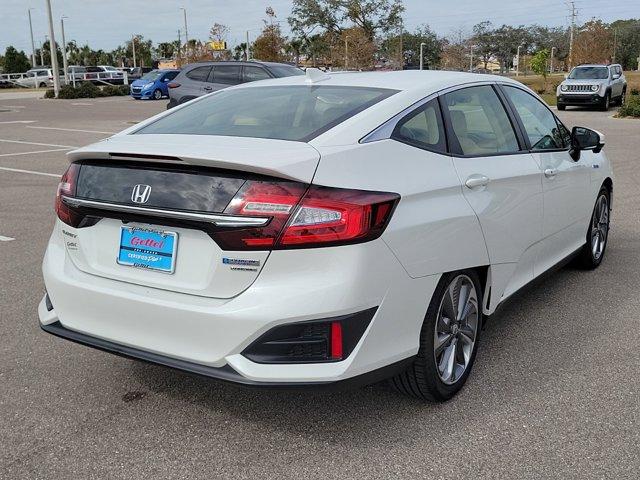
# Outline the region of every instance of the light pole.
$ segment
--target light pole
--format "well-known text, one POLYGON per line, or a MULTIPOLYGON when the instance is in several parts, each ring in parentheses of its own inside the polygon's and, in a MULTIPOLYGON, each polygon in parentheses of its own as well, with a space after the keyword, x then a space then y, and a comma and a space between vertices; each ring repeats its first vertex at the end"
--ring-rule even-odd
POLYGON ((32 67, 35 68, 36 66, 35 46, 34 42, 33 31, 32 25, 31 10, 34 10, 34 8, 30 8, 28 9, 28 13, 30 32, 31 43, 32 49, 32 53, 31 57, 32 61, 32 67))
POLYGON ((551 49, 550 68, 550 73, 553 74, 554 68, 554 55, 556 48, 557 47, 552 47, 551 49))
POLYGON ((249 61, 249 30, 247 30, 246 33, 246 44, 245 53, 246 61, 249 61))
POLYGON ((345 41, 344 39, 345 47, 345 57, 344 62, 345 70, 349 69, 348 68, 347 66, 348 62, 348 42, 349 36, 347 35, 345 35, 345 41))
POLYGON ((57 57, 55 37, 53 23, 53 19, 50 0, 46 0, 49 29, 50 45, 51 61, 54 91, 55 98, 57 98, 59 94, 60 84, 59 71, 57 57))
POLYGON ((138 67, 137 66, 136 58, 135 43, 135 35, 132 35, 132 51, 134 68, 138 67))
POLYGON ((62 14, 61 19, 61 27, 62 43, 63 65, 65 84, 69 85, 68 72, 68 63, 67 56, 66 43, 64 25, 64 18, 70 18, 62 14))
MULTIPOLYGON (((43 47, 43 43, 41 39, 40 42, 40 66, 44 66, 44 60, 43 47)), ((47 37, 45 34, 45 42, 47 41, 47 37)))
POLYGON ((520 70, 520 50, 522 45, 519 45, 517 48, 517 63, 516 76, 519 76, 520 70))
POLYGON ((426 45, 426 43, 422 42, 420 44, 420 63, 419 61, 420 66, 420 70, 423 70, 424 64, 424 59, 423 55, 424 48, 426 45))
POLYGON ((179 9, 183 11, 184 24, 185 36, 185 52, 188 62, 189 37, 188 39, 187 17, 187 13, 186 8, 182 7, 179 9))
POLYGON ((475 46, 474 45, 470 45, 470 72, 473 72, 473 68, 474 62, 473 64, 474 54, 473 56, 475 46))

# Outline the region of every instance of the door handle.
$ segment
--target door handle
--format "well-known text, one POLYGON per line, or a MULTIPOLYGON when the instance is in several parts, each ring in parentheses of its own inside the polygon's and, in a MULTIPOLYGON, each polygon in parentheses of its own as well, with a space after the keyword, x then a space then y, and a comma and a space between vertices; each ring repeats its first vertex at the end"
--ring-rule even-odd
POLYGON ((213 88, 209 86, 206 86, 202 88, 206 91, 210 91, 214 89, 213 88))
POLYGON ((467 178, 465 182, 465 186, 470 189, 486 186, 490 181, 489 177, 479 174, 473 174, 467 178))
POLYGON ((544 175, 548 178, 552 178, 556 176, 558 172, 557 169, 556 169, 549 168, 544 170, 544 175))

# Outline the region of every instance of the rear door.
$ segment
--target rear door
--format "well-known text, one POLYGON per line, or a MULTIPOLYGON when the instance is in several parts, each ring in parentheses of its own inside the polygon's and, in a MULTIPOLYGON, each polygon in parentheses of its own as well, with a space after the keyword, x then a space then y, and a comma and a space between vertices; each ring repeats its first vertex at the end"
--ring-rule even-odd
POLYGON ((212 70, 212 65, 202 65, 194 68, 186 72, 185 76, 187 80, 181 83, 180 90, 180 98, 189 97, 198 97, 208 93, 212 90, 207 88, 211 86, 206 82, 212 70))
POLYGON ((513 107, 525 136, 525 141, 533 156, 543 172, 542 180, 544 200, 543 238, 536 267, 536 276, 548 269, 581 245, 584 241, 587 222, 586 217, 590 215, 592 203, 590 197, 590 172, 586 162, 587 156, 583 155, 576 161, 569 155, 570 138, 567 130, 546 105, 525 90, 515 86, 503 85, 502 90, 513 107))
POLYGON ((209 88, 209 91, 215 91, 241 83, 241 65, 215 65, 210 74, 208 80, 209 85, 204 89, 209 88))
POLYGON ((440 98, 454 164, 461 181, 464 195, 478 217, 482 228, 492 268, 492 285, 494 298, 509 295, 532 279, 536 248, 542 234, 543 202, 540 167, 522 144, 522 140, 494 86, 488 84, 457 89, 444 94, 440 98))

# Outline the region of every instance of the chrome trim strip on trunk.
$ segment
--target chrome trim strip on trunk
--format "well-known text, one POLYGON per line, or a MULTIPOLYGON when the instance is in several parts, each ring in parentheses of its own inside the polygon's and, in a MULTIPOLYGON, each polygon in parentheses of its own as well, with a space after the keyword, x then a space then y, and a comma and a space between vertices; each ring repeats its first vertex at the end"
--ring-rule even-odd
POLYGON ((136 206, 104 202, 70 197, 62 195, 61 198, 66 205, 73 207, 83 207, 127 213, 135 213, 145 215, 169 218, 181 220, 205 222, 210 223, 222 227, 258 227, 266 225, 270 219, 263 217, 248 217, 188 212, 136 206))

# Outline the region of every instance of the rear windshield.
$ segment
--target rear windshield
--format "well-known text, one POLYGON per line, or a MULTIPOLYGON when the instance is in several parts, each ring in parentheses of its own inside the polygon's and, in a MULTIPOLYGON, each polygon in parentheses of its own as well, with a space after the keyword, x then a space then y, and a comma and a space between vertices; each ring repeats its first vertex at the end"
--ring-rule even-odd
POLYGON ((573 69, 569 76, 570 79, 607 79, 609 72, 607 67, 581 67, 573 69))
POLYGON ((271 86, 223 90, 176 111, 135 132, 137 134, 183 134, 248 137, 300 141, 308 141, 347 119, 397 92, 396 90, 364 87, 329 86, 271 86))

